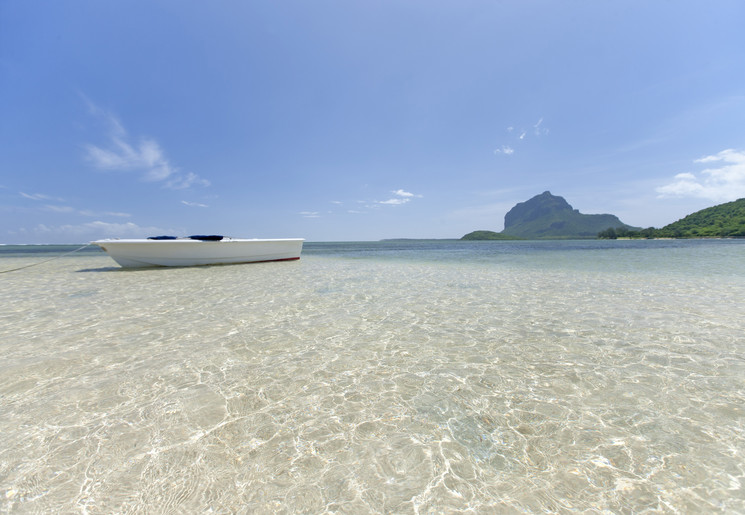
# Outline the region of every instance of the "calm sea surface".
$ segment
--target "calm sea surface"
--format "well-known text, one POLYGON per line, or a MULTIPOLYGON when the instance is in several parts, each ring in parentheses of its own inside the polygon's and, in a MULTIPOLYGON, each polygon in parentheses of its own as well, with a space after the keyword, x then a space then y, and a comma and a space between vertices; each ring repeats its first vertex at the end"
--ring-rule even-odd
POLYGON ((0 275, 0 513, 745 513, 745 240, 700 241, 433 242, 307 243, 300 262, 167 269, 121 270, 105 253, 89 248, 48 261, 77 247, 0 247, 0 271, 40 264, 0 275))

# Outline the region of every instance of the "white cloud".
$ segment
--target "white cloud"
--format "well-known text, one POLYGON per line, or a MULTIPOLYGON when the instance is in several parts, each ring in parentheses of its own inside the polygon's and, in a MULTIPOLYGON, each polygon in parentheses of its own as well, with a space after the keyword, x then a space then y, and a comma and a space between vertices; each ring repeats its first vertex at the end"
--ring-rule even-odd
MULTIPOLYGON (((705 163, 719 161, 720 159, 718 155, 714 155, 716 156, 707 156, 693 161, 696 163, 705 163)), ((731 150, 725 150, 727 151, 722 151, 725 152, 731 152, 731 150)))
POLYGON ((321 216, 319 212, 313 212, 306 211, 298 213, 305 218, 318 218, 321 216))
POLYGON ((420 198, 423 196, 418 195, 399 189, 391 192, 395 197, 384 201, 380 201, 376 202, 377 204, 388 205, 401 205, 409 202, 413 198, 420 198))
POLYGON ((170 164, 164 155, 157 142, 153 140, 143 139, 137 147, 133 147, 130 143, 118 136, 112 136, 110 143, 112 148, 106 149, 90 144, 85 145, 86 153, 86 159, 92 163, 95 167, 104 170, 120 170, 124 171, 135 170, 143 171, 143 179, 150 181, 158 181, 166 179, 176 171, 170 164))
POLYGON ((200 203, 195 202, 191 202, 182 200, 182 204, 192 207, 197 207, 204 208, 208 207, 208 205, 200 203))
POLYGON ((719 167, 707 168, 696 174, 689 172, 679 173, 674 177, 672 182, 657 188, 658 197, 662 198, 671 197, 689 197, 702 198, 718 202, 732 201, 745 196, 745 151, 728 149, 711 156, 706 156, 693 162, 703 164, 718 163, 719 167))
POLYGON ((514 154, 514 149, 509 146, 505 145, 500 148, 502 149, 495 149, 494 152, 496 154, 502 153, 506 155, 510 155, 514 154))
POLYGON ((737 151, 733 149, 727 149, 713 156, 707 156, 694 161, 700 163, 706 163, 710 162, 723 161, 731 163, 745 164, 745 151, 737 151))
POLYGON ((399 205, 404 204, 410 201, 410 198, 392 198, 387 200, 378 202, 379 204, 388 205, 399 205))
POLYGON ((156 182, 165 181, 164 186, 173 189, 184 189, 193 185, 210 186, 209 181, 200 178, 194 173, 181 174, 170 162, 155 139, 143 138, 136 144, 131 142, 124 127, 117 118, 88 101, 89 110, 93 114, 106 121, 108 128, 108 144, 104 147, 91 144, 84 144, 85 157, 94 167, 102 170, 125 171, 139 171, 143 180, 150 182, 156 182))
POLYGON ((398 190, 392 191, 393 194, 402 197, 410 198, 415 197, 421 197, 421 195, 416 195, 412 193, 400 189, 398 190))

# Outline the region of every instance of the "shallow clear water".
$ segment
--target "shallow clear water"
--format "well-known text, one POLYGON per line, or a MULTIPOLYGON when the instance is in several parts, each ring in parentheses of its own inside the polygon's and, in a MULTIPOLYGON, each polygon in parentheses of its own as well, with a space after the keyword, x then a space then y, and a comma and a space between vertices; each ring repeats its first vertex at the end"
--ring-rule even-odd
MULTIPOLYGON (((745 241, 737 241, 499 242, 395 242, 307 245, 299 262, 174 269, 121 270, 105 254, 85 251, 0 276, 0 512, 434 513, 447 512, 726 513, 745 512, 745 241)), ((0 271, 49 259, 49 254, 0 247, 0 271)))

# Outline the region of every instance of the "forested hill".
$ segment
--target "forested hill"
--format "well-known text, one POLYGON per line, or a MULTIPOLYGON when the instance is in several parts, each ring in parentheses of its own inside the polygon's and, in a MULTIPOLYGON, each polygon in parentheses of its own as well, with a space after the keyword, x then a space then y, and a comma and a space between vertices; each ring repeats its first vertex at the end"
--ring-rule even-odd
POLYGON ((658 236, 665 234, 672 237, 745 237, 745 197, 738 200, 722 204, 696 212, 662 228, 658 232, 658 236))
POLYGON ((629 237, 664 238, 692 238, 715 237, 745 237, 745 197, 738 200, 718 205, 698 211, 660 229, 649 228, 638 232, 615 228, 608 228, 597 235, 602 238, 629 237))

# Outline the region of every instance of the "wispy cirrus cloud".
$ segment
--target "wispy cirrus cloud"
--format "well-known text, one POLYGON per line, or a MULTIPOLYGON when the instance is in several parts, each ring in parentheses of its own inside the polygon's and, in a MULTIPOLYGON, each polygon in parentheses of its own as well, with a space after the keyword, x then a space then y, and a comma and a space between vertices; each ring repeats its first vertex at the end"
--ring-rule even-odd
POLYGON ((89 143, 83 145, 86 160, 99 170, 124 171, 130 171, 139 172, 143 180, 150 182, 163 182, 164 186, 171 189, 184 189, 194 186, 209 186, 210 182, 193 173, 183 173, 169 161, 160 145, 154 139, 142 137, 137 143, 133 142, 122 124, 114 115, 102 109, 86 99, 91 114, 104 121, 107 127, 106 137, 108 141, 105 145, 96 145, 89 143))
POLYGON ((541 117, 537 122, 537 123, 532 126, 532 131, 535 137, 536 136, 540 136, 549 134, 549 129, 545 128, 543 125, 543 117, 541 117))
POLYGON ((53 234, 57 236, 68 237, 90 237, 94 238, 105 237, 143 237, 151 234, 179 232, 172 229, 166 229, 153 226, 143 227, 130 222, 122 223, 111 223, 100 221, 95 221, 77 225, 69 224, 54 226, 43 224, 39 224, 30 231, 35 234, 42 235, 53 234))
POLYGON ((707 168, 697 173, 685 172, 675 175, 673 181, 656 189, 659 198, 680 197, 687 197, 702 198, 718 202, 730 201, 745 197, 745 151, 728 149, 715 154, 698 159, 693 162, 708 165, 716 163, 718 166, 707 168))
POLYGON ((193 207, 207 208, 209 206, 208 205, 201 203, 182 200, 181 203, 188 206, 193 207))
MULTIPOLYGON (((88 217, 99 217, 103 216, 120 217, 130 217, 130 213, 116 212, 98 212, 86 209, 79 209, 69 205, 45 203, 40 209, 62 214, 75 214, 88 217)), ((33 201, 56 202, 64 203, 66 199, 45 194, 39 193, 30 194, 23 192, 19 192, 20 196, 33 201)))
MULTIPOLYGON (((360 209, 344 209, 347 214, 364 214, 374 212, 377 210, 384 209, 384 206, 396 206, 405 204, 416 198, 422 198, 422 195, 413 193, 402 189, 397 189, 390 192, 392 196, 385 200, 357 200, 351 202, 357 205, 360 209)), ((327 212, 311 211, 304 211, 297 213, 305 218, 319 218, 326 215, 333 215, 335 211, 332 210, 327 212)), ((341 207, 348 203, 336 200, 332 200, 331 204, 341 207)))
POLYGON ((121 212, 98 212, 87 210, 80 210, 77 212, 81 215, 89 217, 96 217, 107 216, 114 217, 127 218, 133 216, 129 213, 121 212))
POLYGON ((44 210, 60 213, 75 214, 93 218, 105 216, 126 218, 132 216, 128 213, 118 212, 100 212, 84 209, 78 209, 71 206, 63 205, 52 205, 48 204, 44 206, 44 210))
POLYGON ((25 198, 36 201, 53 201, 64 202, 65 200, 61 198, 39 193, 29 194, 23 192, 19 192, 20 195, 25 198))
POLYGON ((533 124, 528 128, 522 128, 518 130, 513 126, 510 126, 505 129, 508 134, 509 143, 506 143, 501 145, 492 152, 496 155, 500 155, 511 156, 516 153, 514 145, 519 145, 529 137, 541 137, 549 134, 550 130, 543 125, 544 120, 542 116, 537 122, 533 124))

